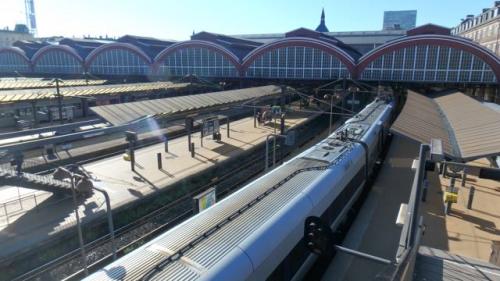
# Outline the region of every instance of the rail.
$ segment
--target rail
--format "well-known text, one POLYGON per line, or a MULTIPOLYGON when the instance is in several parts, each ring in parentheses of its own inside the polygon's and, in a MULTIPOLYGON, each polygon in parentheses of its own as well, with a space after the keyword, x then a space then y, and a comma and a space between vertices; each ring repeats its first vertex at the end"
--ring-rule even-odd
MULTIPOLYGON (((68 158, 60 158, 55 161, 47 161, 43 155, 37 158, 31 158, 23 160, 23 170, 26 169, 33 171, 44 173, 51 171, 58 166, 63 165, 60 161, 65 162, 68 158), (40 168, 41 166, 45 168, 40 168)), ((163 141, 158 138, 158 133, 144 132, 140 132, 141 137, 135 148, 137 149, 161 142, 163 141)), ((86 163, 121 154, 125 148, 121 149, 113 149, 122 147, 126 142, 112 146, 113 152, 100 153, 97 157, 87 157, 83 160, 77 161, 78 164, 86 163)), ((183 136, 188 132, 184 129, 175 130, 168 133, 168 127, 158 129, 159 134, 168 134, 168 138, 171 139, 183 136)), ((233 118, 238 118, 241 116, 246 116, 249 112, 242 111, 230 116, 233 118)), ((175 120, 171 120, 169 124, 174 127, 177 125, 182 124, 179 119, 175 120)), ((10 162, 0 163, 0 168, 11 168, 10 162)), ((195 122, 194 128, 196 129, 200 128, 200 122, 195 122)), ((219 122, 224 125, 224 119, 219 122)), ((123 137, 119 137, 114 140, 120 139, 123 137)), ((79 157, 78 155, 73 157, 79 157)))
POLYGON ((61 125, 49 126, 31 129, 19 131, 9 132, 0 134, 0 139, 4 139, 20 137, 28 135, 34 135, 49 132, 70 131, 77 128, 85 126, 94 125, 100 123, 104 123, 98 119, 90 119, 92 120, 79 121, 71 123, 61 125))
POLYGON ((427 157, 428 152, 430 152, 430 146, 426 144, 421 144, 419 154, 419 164, 416 169, 411 191, 406 214, 402 231, 401 230, 400 240, 395 259, 396 263, 392 273, 389 279, 392 280, 411 280, 420 242, 420 239, 423 232, 423 219, 419 212, 423 190, 423 181, 425 177, 427 157))
POLYGON ((11 169, 0 168, 0 178, 5 181, 12 180, 16 180, 25 182, 36 185, 45 186, 51 186, 57 188, 66 189, 70 190, 70 184, 66 182, 54 179, 49 176, 33 174, 29 173, 22 173, 18 174, 15 170, 11 169))
MULTIPOLYGON (((31 210, 32 208, 39 207, 39 204, 45 199, 51 197, 50 192, 36 195, 34 194, 6 202, 0 204, 0 227, 8 225, 14 221, 11 218, 19 217, 31 210), (25 209, 24 206, 30 206, 30 202, 32 207, 31 209, 25 209)), ((100 155, 96 157, 77 162, 80 165, 90 162, 121 154, 123 152, 121 151, 100 155)), ((149 138, 153 141, 147 141, 135 147, 137 149, 151 145, 160 142, 157 137, 149 138)), ((65 197, 52 202, 44 203, 43 208, 48 208, 58 204, 69 198, 70 197, 65 197)), ((181 137, 188 133, 184 130, 174 131, 172 135, 168 137, 171 139, 181 137)), ((0 167, 0 171, 3 169, 12 170, 12 173, 16 173, 9 167, 0 167)), ((49 174, 52 170, 42 171, 49 174)), ((199 127, 198 123, 195 127, 199 127)))
MULTIPOLYGON (((219 185, 224 181, 231 181, 227 188, 217 190, 217 198, 223 198, 239 188, 250 179, 260 174, 263 170, 262 162, 265 156, 259 153, 251 157, 248 162, 238 168, 218 177, 217 181, 209 183, 192 191, 177 199, 130 223, 115 230, 115 238, 117 242, 126 241, 123 237, 134 229, 138 229, 149 224, 154 224, 156 227, 147 233, 129 243, 118 245, 117 256, 122 256, 131 250, 148 241, 191 216, 193 213, 192 197, 197 194, 216 184, 219 185), (250 171, 234 182, 231 180, 232 176, 244 171, 250 171), (174 216, 170 214, 171 210, 179 209, 180 207, 184 209, 179 211, 180 215, 174 216), (166 220, 165 217, 171 218, 166 220)), ((80 253, 78 248, 70 252, 19 276, 14 278, 13 281, 44 279, 44 275, 68 263, 73 260, 80 260, 80 253)), ((89 254, 98 248, 110 243, 110 235, 107 234, 84 245, 89 254)), ((112 255, 110 251, 106 256, 90 263, 88 268, 91 272, 100 268, 112 260, 112 255)), ((67 279, 73 280, 77 280, 84 277, 83 269, 79 269, 67 279)), ((308 142, 311 138, 303 138, 302 143, 308 142)), ((286 157, 290 152, 286 152, 282 157, 286 157)))
POLYGON ((49 137, 45 138, 32 140, 19 143, 13 143, 7 144, 0 146, 1 150, 9 152, 22 151, 44 147, 46 145, 55 145, 89 138, 102 135, 125 131, 129 129, 138 128, 144 125, 149 116, 147 116, 136 120, 131 122, 131 123, 123 125, 110 127, 106 127, 92 130, 79 132, 58 136, 49 137))
MULTIPOLYGON (((171 263, 178 260, 184 256, 184 253, 193 248, 207 238, 219 231, 225 225, 235 219, 276 190, 281 187, 299 174, 311 171, 322 171, 327 169, 334 165, 338 164, 339 161, 343 160, 340 156, 336 160, 326 165, 323 165, 298 169, 293 172, 276 184, 266 190, 251 201, 240 208, 201 234, 196 238, 186 244, 177 251, 162 260, 155 266, 144 274, 141 280, 149 280, 171 263)), ((345 153, 350 150, 344 150, 345 153)), ((352 149, 352 145, 348 146, 352 149)))

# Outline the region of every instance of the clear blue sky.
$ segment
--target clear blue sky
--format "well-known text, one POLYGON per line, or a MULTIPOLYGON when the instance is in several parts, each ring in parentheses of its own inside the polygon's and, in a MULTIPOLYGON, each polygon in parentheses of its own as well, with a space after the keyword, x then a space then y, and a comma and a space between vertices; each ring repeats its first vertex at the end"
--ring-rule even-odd
MULTIPOLYGON (((81 37, 85 35, 100 35, 119 36, 130 34, 182 40, 188 39, 192 32, 207 31, 226 34, 238 34, 284 32, 300 27, 315 28, 319 22, 321 8, 325 7, 327 27, 332 31, 377 30, 382 29, 383 11, 417 9, 417 25, 431 22, 450 27, 456 25, 467 14, 479 14, 482 8, 493 6, 493 0, 338 0, 248 0, 244 1, 238 0, 35 0, 39 36, 49 36, 56 35, 81 37)), ((0 28, 24 22, 24 0, 0 0, 0 28)))

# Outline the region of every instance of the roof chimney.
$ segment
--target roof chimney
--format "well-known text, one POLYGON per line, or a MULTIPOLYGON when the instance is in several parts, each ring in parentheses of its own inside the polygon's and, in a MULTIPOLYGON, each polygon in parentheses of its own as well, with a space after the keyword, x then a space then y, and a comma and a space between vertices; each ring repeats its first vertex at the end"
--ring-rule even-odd
POLYGON ((491 9, 487 8, 483 8, 482 11, 482 13, 484 13, 488 11, 489 10, 491 9))
POLYGON ((494 4, 495 2, 495 7, 500 7, 500 1, 495 1, 494 4))

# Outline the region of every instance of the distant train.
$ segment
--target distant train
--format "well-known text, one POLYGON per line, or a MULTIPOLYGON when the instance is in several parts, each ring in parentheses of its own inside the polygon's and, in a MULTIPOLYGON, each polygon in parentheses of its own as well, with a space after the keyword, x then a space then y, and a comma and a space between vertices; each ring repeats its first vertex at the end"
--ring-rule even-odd
POLYGON ((319 216, 335 230, 346 216, 348 211, 357 199, 383 145, 393 110, 393 104, 390 98, 378 98, 327 138, 285 163, 242 188, 219 202, 88 277, 84 280, 284 280, 299 279, 308 269, 314 257, 307 249, 303 242, 304 220, 310 216, 319 216))

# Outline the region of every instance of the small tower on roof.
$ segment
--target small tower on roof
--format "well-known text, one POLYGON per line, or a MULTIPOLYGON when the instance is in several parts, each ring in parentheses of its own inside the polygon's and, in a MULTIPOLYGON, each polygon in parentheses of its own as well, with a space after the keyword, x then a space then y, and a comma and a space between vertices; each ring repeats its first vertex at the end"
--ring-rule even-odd
POLYGON ((325 16, 324 9, 323 7, 321 15, 321 19, 320 23, 316 29, 315 30, 319 32, 329 32, 329 30, 326 26, 325 21, 325 16))

